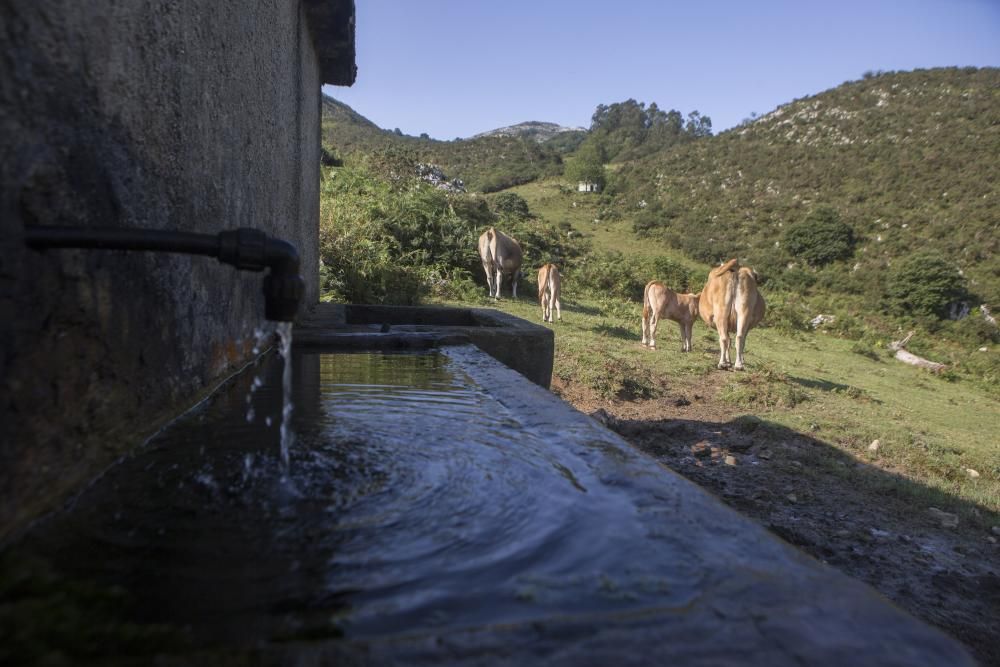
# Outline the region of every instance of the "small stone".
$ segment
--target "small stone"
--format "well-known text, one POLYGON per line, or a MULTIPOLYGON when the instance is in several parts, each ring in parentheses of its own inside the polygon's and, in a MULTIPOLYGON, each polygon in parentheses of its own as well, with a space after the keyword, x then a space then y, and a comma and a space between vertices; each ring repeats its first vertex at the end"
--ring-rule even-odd
POLYGON ((996 538, 992 536, 987 536, 987 541, 992 544, 997 544, 997 538, 996 538))
POLYGON ((965 471, 969 477, 969 478, 974 479, 976 479, 980 477, 980 473, 979 472, 975 470, 970 468, 966 468, 965 471))
POLYGON ((836 535, 840 537, 845 537, 849 535, 850 531, 846 529, 841 529, 837 531, 836 530, 836 535))
POLYGON ((875 439, 868 447, 868 452, 876 453, 879 449, 881 444, 879 439, 875 439))
POLYGON ((766 450, 762 450, 758 453, 758 457, 762 459, 768 460, 772 458, 772 453, 768 450, 764 449, 766 450))
POLYGON ((944 528, 957 528, 959 521, 958 516, 954 514, 946 512, 934 507, 929 507, 928 511, 940 524, 944 528))
POLYGON ((980 347, 979 350, 981 352, 987 352, 988 350, 988 348, 984 346, 985 347, 980 347))
POLYGON ((707 457, 711 455, 712 451, 711 445, 705 441, 701 441, 691 446, 691 453, 697 457, 707 457))
POLYGON ((601 408, 590 414, 590 416, 604 426, 608 426, 612 420, 611 416, 605 409, 601 408))
POLYGON ((733 466, 737 465, 737 461, 736 457, 730 454, 731 455, 726 455, 724 461, 726 465, 733 466))
POLYGON ((991 528, 991 532, 995 535, 996 535, 1000 536, 1000 526, 994 526, 991 528))
POLYGON ((797 498, 796 494, 788 494, 786 497, 790 502, 795 503, 797 502, 797 498))

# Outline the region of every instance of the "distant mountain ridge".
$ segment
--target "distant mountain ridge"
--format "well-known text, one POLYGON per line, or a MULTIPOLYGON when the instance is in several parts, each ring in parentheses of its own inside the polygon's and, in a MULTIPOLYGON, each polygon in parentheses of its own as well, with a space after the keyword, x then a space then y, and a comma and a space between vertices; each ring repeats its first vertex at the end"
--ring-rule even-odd
POLYGON ((562 126, 556 123, 537 121, 527 121, 518 124, 494 129, 474 135, 471 139, 500 136, 530 138, 539 143, 545 142, 562 133, 569 132, 587 132, 586 128, 562 126))
POLYGON ((324 148, 333 159, 341 159, 353 154, 366 155, 386 151, 404 155, 415 165, 419 163, 437 166, 452 179, 458 179, 473 191, 491 192, 560 173, 562 169, 562 155, 575 147, 586 133, 566 131, 553 123, 530 123, 524 132, 510 133, 495 131, 471 138, 446 141, 407 135, 397 130, 382 129, 344 103, 324 95, 322 101, 322 136, 324 148), (551 143, 544 136, 558 137, 551 143))

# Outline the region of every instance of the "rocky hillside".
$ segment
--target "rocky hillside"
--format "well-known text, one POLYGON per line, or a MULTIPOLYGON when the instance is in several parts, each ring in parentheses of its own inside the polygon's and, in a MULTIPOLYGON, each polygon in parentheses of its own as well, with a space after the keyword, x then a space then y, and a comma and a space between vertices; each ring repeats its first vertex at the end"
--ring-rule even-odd
POLYGON ((555 123, 535 121, 528 121, 514 125, 500 128, 477 134, 472 138, 495 137, 520 137, 529 138, 539 143, 543 143, 561 134, 569 132, 574 133, 586 133, 586 128, 573 128, 562 126, 555 123))
MULTIPOLYGON (((818 278, 783 246, 788 229, 821 208, 834 211, 853 231, 856 243, 852 256, 834 266, 865 278, 857 283, 883 283, 893 262, 921 251, 931 251, 953 263, 968 278, 971 290, 993 306, 1000 304, 1000 108, 1000 68, 945 68, 873 75, 782 106, 756 120, 706 140, 672 148, 623 165, 611 184, 617 201, 608 211, 635 217, 637 233, 661 241, 705 262, 737 255, 765 268, 773 276, 794 267, 806 288, 818 278)), ((849 291, 858 286, 834 285, 849 291)), ((839 280, 831 272, 825 280, 839 280)))

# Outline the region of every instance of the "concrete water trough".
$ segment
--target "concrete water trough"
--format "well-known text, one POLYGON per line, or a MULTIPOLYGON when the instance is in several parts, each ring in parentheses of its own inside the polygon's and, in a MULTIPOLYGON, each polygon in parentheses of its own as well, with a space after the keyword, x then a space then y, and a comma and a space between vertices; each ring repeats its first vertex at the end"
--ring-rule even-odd
POLYGON ((448 345, 472 344, 540 386, 549 388, 553 366, 554 336, 550 329, 499 311, 481 308, 363 305, 320 303, 295 328, 295 345, 305 347, 335 349, 424 349, 448 345))
MULTIPOLYGON (((111 635, 140 664, 181 665, 678 665, 857 666, 972 665, 959 644, 895 607, 872 589, 806 556, 547 391, 552 361, 552 332, 516 318, 480 309, 320 306, 296 332, 297 344, 287 361, 270 354, 84 490, 68 509, 39 523, 12 550, 19 557, 43 562, 79 590, 108 587, 129 604, 122 637, 111 635), (287 368, 293 376, 290 457, 283 463, 282 378, 287 368), (145 634, 159 638, 159 645, 132 640, 145 634)), ((49 637, 50 619, 22 617, 22 637, 49 637)), ((84 624, 89 596, 61 601, 84 624)), ((111 641, 87 655, 115 663, 119 648, 111 641)))

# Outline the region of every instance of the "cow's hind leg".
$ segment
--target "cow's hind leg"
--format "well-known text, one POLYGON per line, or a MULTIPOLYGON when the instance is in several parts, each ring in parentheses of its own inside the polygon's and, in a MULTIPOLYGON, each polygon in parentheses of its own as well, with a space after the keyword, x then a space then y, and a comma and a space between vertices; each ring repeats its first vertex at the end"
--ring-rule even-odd
POLYGON ((726 369, 732 366, 730 359, 730 348, 731 342, 728 330, 728 327, 722 326, 717 328, 719 336, 720 352, 720 359, 718 365, 718 369, 726 369))
POLYGON ((654 309, 650 314, 648 329, 648 345, 652 350, 656 350, 655 337, 659 322, 659 317, 657 312, 654 309))
POLYGON ((691 343, 693 322, 679 322, 682 339, 682 352, 691 352, 691 343))
POLYGON ((494 294, 494 277, 493 273, 492 266, 485 261, 483 263, 483 268, 486 275, 488 286, 489 297, 493 298, 494 294))
POLYGON ((736 335, 736 358, 734 368, 736 370, 744 370, 744 351, 748 329, 744 320, 738 323, 736 335))

